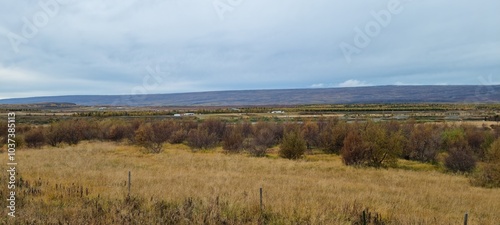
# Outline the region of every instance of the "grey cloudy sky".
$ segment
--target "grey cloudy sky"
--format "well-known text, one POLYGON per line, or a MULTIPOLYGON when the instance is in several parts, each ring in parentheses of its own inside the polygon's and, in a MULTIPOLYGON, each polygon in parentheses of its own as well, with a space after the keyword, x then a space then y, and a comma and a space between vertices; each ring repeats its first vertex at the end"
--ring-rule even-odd
POLYGON ((462 84, 500 84, 500 0, 374 0, 275 0, 129 0, 87 1, 66 0, 12 1, 0 0, 0 98, 58 95, 166 93, 218 90, 344 87, 369 85, 462 84))

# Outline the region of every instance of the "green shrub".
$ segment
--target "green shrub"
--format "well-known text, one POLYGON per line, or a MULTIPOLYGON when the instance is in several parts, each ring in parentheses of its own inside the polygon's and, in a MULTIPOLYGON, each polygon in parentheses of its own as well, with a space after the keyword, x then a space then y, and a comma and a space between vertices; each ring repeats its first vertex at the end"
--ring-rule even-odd
POLYGON ((280 146, 280 150, 279 153, 281 157, 289 159, 297 159, 301 158, 304 154, 306 150, 307 146, 306 147, 306 142, 303 137, 302 137, 298 131, 291 131, 287 133, 286 133, 284 137, 280 146))
POLYGON ((479 172, 474 175, 471 179, 471 183, 476 186, 484 187, 489 188, 500 188, 500 164, 496 163, 488 163, 486 164, 480 168, 479 172))
POLYGON ((487 163, 480 168, 479 172, 475 174, 475 175, 471 180, 472 184, 483 187, 492 188, 500 188, 500 139, 497 139, 490 147, 487 151, 486 154, 487 163))
POLYGON ((497 139, 497 140, 493 142, 489 148, 486 153, 486 158, 488 162, 495 163, 500 163, 500 139, 497 139))

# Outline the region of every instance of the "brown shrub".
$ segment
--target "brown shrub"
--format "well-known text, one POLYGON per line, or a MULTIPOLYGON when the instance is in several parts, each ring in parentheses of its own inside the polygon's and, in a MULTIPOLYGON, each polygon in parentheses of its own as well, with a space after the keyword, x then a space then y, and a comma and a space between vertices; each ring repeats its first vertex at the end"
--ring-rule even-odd
POLYGON ((46 139, 45 134, 43 130, 43 128, 34 128, 26 133, 24 138, 26 143, 29 148, 40 148, 46 143, 46 139))
POLYGON ((129 139, 134 137, 135 131, 132 126, 133 125, 123 124, 115 124, 110 127, 108 133, 107 131, 106 139, 117 142, 121 141, 124 139, 129 139))
POLYGON ((312 149, 310 148, 314 147, 318 146, 318 142, 319 128, 317 124, 311 121, 307 121, 302 127, 301 131, 302 135, 306 141, 307 145, 307 149, 312 149))
POLYGON ((437 126, 422 124, 413 127, 406 140, 405 145, 403 152, 403 158, 410 160, 414 160, 422 162, 435 162, 438 153, 441 145, 441 131, 437 126))
POLYGON ((361 125, 356 125, 360 131, 358 132, 354 131, 349 134, 344 142, 344 147, 342 150, 342 155, 345 165, 364 165, 378 167, 393 166, 396 162, 401 153, 403 136, 402 136, 400 131, 393 131, 385 129, 382 125, 369 121, 365 124, 361 125))
POLYGON ((209 118, 201 123, 200 125, 202 129, 207 130, 207 132, 216 136, 219 142, 220 141, 221 141, 225 133, 226 127, 226 122, 223 121, 217 118, 209 118))
POLYGON ((326 127, 320 132, 319 137, 319 144, 323 151, 327 153, 335 154, 339 154, 342 149, 344 145, 344 141, 347 136, 349 129, 348 125, 344 122, 338 122, 334 124, 332 123, 327 127, 326 127))
POLYGON ((243 147, 251 156, 258 157, 262 157, 266 156, 268 148, 265 146, 261 145, 257 145, 255 139, 253 138, 246 138, 243 142, 243 147))
POLYGON ((193 149, 211 149, 216 147, 219 141, 217 135, 214 133, 210 133, 207 128, 198 127, 200 128, 190 130, 187 138, 188 146, 192 148, 193 149))
POLYGON ((46 139, 48 144, 54 147, 58 146, 59 144, 63 142, 65 133, 64 134, 64 130, 61 127, 61 125, 57 123, 53 123, 48 129, 46 135, 46 139))
POLYGON ((345 165, 363 165, 366 161, 367 156, 366 158, 367 151, 362 139, 361 136, 358 131, 350 131, 344 141, 343 147, 341 151, 342 159, 345 165))
POLYGON ((69 120, 67 121, 62 121, 51 124, 50 128, 47 131, 46 136, 48 144, 55 147, 64 142, 70 145, 75 145, 85 138, 83 138, 82 129, 78 120, 69 120))
POLYGON ((268 148, 269 148, 275 145, 276 139, 275 139, 273 131, 267 128, 263 128, 259 130, 254 135, 254 140, 256 145, 260 146, 264 146, 268 148))
POLYGON ((229 152, 239 152, 243 147, 244 135, 243 137, 242 131, 242 127, 237 125, 233 126, 227 127, 222 141, 223 149, 229 152))
POLYGON ((477 158, 482 159, 484 159, 485 155, 485 153, 491 144, 494 140, 494 135, 492 131, 488 129, 476 127, 476 126, 469 125, 465 126, 466 125, 462 126, 465 132, 465 140, 466 138, 468 144, 471 148, 477 158))
POLYGON ((474 158, 471 150, 467 148, 455 148, 451 150, 450 149, 448 157, 445 160, 445 165, 447 169, 453 172, 471 172, 475 169, 476 165, 476 161, 474 158))
POLYGON ((270 122, 259 121, 258 123, 254 125, 253 137, 255 142, 255 145, 260 146, 264 146, 268 148, 272 147, 278 144, 282 137, 284 128, 281 124, 278 124, 270 122))
POLYGON ((8 127, 8 123, 3 121, 0 121, 0 137, 6 137, 7 135, 8 127))
POLYGON ((162 151, 164 143, 168 141, 170 137, 172 132, 171 127, 172 122, 156 122, 152 123, 148 123, 141 125, 135 133, 135 139, 137 144, 147 149, 151 153, 159 153, 162 151))
POLYGON ((178 129, 174 131, 170 137, 169 143, 174 144, 179 144, 183 143, 186 139, 188 135, 187 131, 183 128, 182 127, 178 127, 178 129))
POLYGON ((241 131, 244 138, 247 138, 251 136, 253 132, 253 128, 252 123, 248 122, 249 121, 245 121, 241 123, 241 131))

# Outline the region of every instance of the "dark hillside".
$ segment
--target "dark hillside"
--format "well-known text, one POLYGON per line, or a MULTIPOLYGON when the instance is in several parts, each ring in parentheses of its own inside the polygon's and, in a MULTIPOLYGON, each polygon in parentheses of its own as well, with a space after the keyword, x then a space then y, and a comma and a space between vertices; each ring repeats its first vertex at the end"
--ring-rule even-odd
POLYGON ((67 102, 82 105, 118 105, 141 106, 220 106, 252 105, 288 105, 311 104, 338 104, 361 103, 500 103, 500 86, 375 86, 373 87, 339 88, 311 89, 256 90, 203 92, 170 94, 160 94, 128 96, 103 96, 93 95, 71 96, 37 97, 0 100, 0 104, 28 104, 50 102, 67 102))

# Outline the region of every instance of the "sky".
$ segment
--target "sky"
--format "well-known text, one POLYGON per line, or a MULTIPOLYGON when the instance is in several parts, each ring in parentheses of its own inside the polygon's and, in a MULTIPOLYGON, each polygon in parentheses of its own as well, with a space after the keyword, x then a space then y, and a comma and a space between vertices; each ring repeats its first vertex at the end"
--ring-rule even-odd
POLYGON ((2 4, 0 11, 0 99, 39 96, 145 94, 232 90, 349 87, 383 85, 500 85, 500 0, 467 1, 463 0, 315 0, 121 0, 96 1, 59 0, 17 1, 0 0, 2 4))

